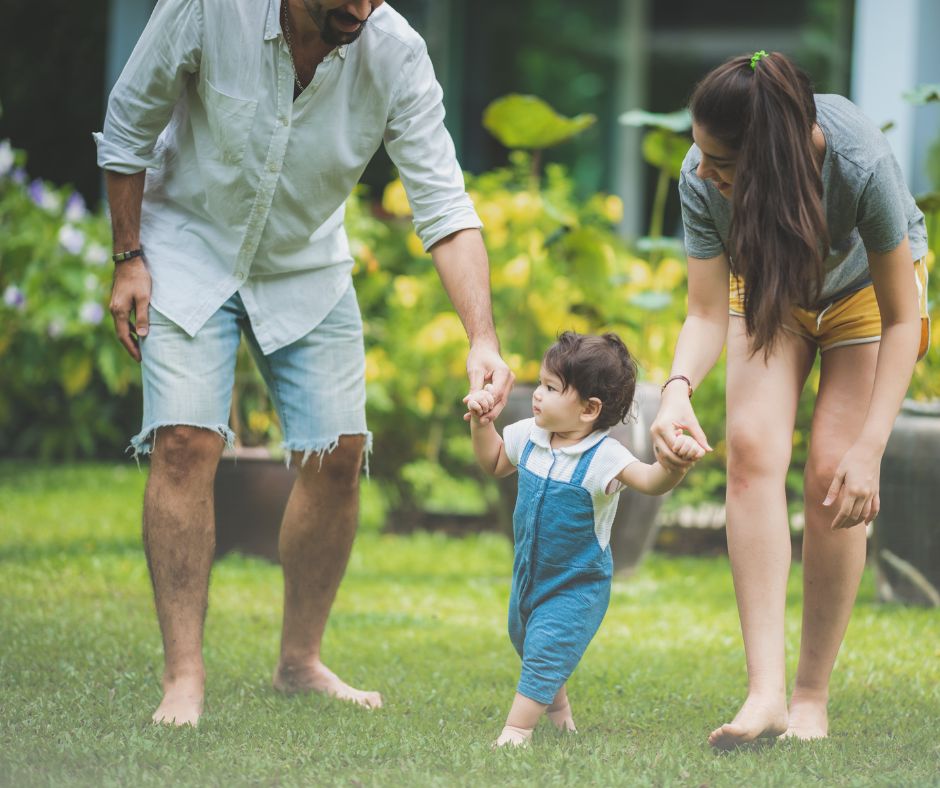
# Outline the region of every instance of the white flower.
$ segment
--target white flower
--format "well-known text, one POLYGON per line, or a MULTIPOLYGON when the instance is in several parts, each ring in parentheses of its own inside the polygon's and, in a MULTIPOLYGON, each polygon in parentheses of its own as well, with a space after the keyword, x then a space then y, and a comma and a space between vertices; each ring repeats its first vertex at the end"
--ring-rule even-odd
POLYGON ((87 274, 84 280, 84 286, 87 291, 97 291, 99 284, 99 280, 97 275, 93 274, 87 274))
POLYGON ((14 162, 14 155, 9 140, 0 141, 0 176, 5 176, 12 169, 14 162))
POLYGON ((4 291, 3 297, 4 303, 8 306, 21 310, 25 309, 25 296, 19 288, 13 285, 9 285, 4 291))
POLYGON ((96 325, 100 323, 104 315, 103 307, 99 303, 90 301, 82 304, 79 313, 79 317, 82 322, 87 324, 96 325))
POLYGON ((58 318, 54 318, 47 326, 47 333, 49 337, 54 339, 60 336, 64 331, 64 321, 58 318))
POLYGON ((72 254, 76 255, 81 253, 84 247, 85 239, 84 233, 73 225, 69 224, 64 224, 60 229, 58 236, 59 243, 65 250, 72 254))
POLYGON ((83 196, 77 192, 73 192, 67 200, 65 211, 65 217, 68 222, 77 222, 83 220, 87 215, 86 205, 83 196))
POLYGON ((100 244, 92 241, 86 249, 84 259, 88 264, 98 266, 106 264, 110 257, 106 248, 100 244))

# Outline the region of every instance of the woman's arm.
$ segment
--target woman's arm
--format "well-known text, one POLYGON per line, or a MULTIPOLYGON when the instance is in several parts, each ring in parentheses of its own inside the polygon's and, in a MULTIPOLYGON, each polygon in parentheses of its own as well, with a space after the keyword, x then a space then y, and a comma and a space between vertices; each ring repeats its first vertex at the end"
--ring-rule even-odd
POLYGON ((869 522, 877 515, 880 504, 879 495, 880 464, 893 424, 909 385, 917 357, 921 331, 921 321, 909 243, 906 237, 897 248, 887 253, 869 253, 869 265, 882 323, 882 331, 872 392, 861 434, 843 458, 828 491, 824 505, 829 506, 842 494, 842 501, 832 523, 832 528, 843 528, 869 522))
MULTIPOLYGON (((714 365, 721 353, 727 335, 729 299, 729 264, 725 255, 707 259, 688 258, 688 313, 676 345, 671 375, 682 375, 689 378, 694 389, 714 365)), ((658 460, 670 470, 682 467, 688 464, 673 451, 672 446, 677 431, 687 430, 704 449, 711 450, 708 441, 696 418, 689 398, 687 386, 680 380, 675 380, 664 389, 659 410, 651 428, 654 448, 658 460)))

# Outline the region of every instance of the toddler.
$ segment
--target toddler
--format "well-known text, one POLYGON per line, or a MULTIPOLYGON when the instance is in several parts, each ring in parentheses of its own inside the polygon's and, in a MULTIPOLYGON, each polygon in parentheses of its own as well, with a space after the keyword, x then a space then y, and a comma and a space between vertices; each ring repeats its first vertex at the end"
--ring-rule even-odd
MULTIPOLYGON (((546 712, 559 731, 576 731, 565 685, 603 619, 609 602, 613 564, 608 543, 620 490, 625 485, 652 496, 665 493, 681 480, 686 470, 668 471, 656 461, 652 465, 638 461, 625 447, 608 434, 611 427, 623 421, 631 409, 636 383, 636 366, 623 342, 614 334, 595 336, 564 332, 543 357, 539 384, 532 397, 533 417, 507 426, 501 439, 492 423, 482 424, 480 418, 492 408, 495 400, 487 388, 469 393, 464 400, 469 410, 474 451, 481 467, 491 476, 502 477, 519 470, 518 493, 513 519, 514 543, 513 577, 509 606, 509 636, 523 663, 514 701, 496 746, 527 744, 541 715, 546 712)), ((673 450, 689 462, 699 460, 705 451, 690 437, 677 432, 673 450)))

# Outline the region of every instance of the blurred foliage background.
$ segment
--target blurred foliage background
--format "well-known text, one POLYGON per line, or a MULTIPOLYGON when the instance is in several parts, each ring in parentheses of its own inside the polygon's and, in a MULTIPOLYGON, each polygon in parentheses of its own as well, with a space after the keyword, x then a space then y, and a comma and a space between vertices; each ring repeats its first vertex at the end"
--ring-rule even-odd
MULTIPOLYGON (((581 197, 568 167, 557 162, 544 164, 544 145, 563 143, 592 127, 592 117, 566 119, 533 97, 508 96, 488 114, 487 126, 496 138, 513 142, 507 164, 467 178, 467 187, 484 222, 491 264, 494 312, 506 359, 522 384, 536 381, 541 355, 560 330, 620 333, 638 360, 642 379, 659 382, 666 378, 686 306, 685 265, 680 242, 662 235, 665 199, 654 199, 648 234, 629 244, 616 229, 624 208, 620 198, 600 191, 581 197)), ((0 151, 0 442, 3 455, 64 459, 119 456, 139 425, 139 371, 117 342, 106 309, 110 289, 109 222, 105 211, 89 211, 79 193, 28 176, 24 154, 2 141, 0 151)), ((403 184, 394 178, 374 202, 363 189, 348 201, 347 225, 356 261, 355 282, 365 322, 369 424, 376 437, 371 469, 392 525, 426 514, 489 515, 497 505, 498 489, 477 471, 460 401, 466 390, 464 332, 415 233, 403 184)), ((716 450, 676 492, 675 505, 724 499, 724 414, 722 361, 696 393, 696 411, 716 450)), ((259 376, 244 353, 239 362, 234 425, 242 445, 278 446, 280 430, 259 376)), ((676 117, 642 114, 623 119, 645 127, 644 156, 666 193, 674 191, 681 155, 690 143, 676 117)), ((931 277, 930 299, 934 316, 933 349, 916 371, 910 394, 923 400, 940 393, 938 276, 931 277)), ((801 404, 787 493, 798 506, 816 376, 814 371, 801 404)), ((928 214, 932 250, 927 265, 934 270, 940 230, 940 203, 935 192, 920 199, 928 214)), ((935 100, 928 89, 911 99, 935 100)))
MULTIPOLYGON (((494 311, 506 358, 522 383, 534 381, 542 351, 562 329, 620 332, 639 361, 644 380, 663 381, 686 307, 685 272, 675 175, 689 143, 682 107, 695 80, 729 55, 758 46, 788 52, 811 73, 820 92, 849 93, 855 0, 793 0, 789 3, 606 0, 577 4, 561 0, 520 0, 509 13, 503 3, 454 0, 391 0, 425 38, 444 91, 448 124, 483 221, 492 268, 494 311), (653 113, 621 113, 643 105, 653 113)), ((0 33, 0 141, 0 166, 0 456, 53 459, 118 458, 140 425, 139 371, 116 341, 107 308, 111 274, 109 221, 100 203, 101 183, 91 138, 104 113, 104 91, 119 64, 114 42, 130 47, 137 33, 121 29, 131 6, 146 13, 153 0, 96 0, 86 5, 50 0, 41 6, 10 3, 0 33)), ((465 391, 466 338, 412 229, 406 197, 387 156, 380 150, 348 205, 347 223, 356 259, 355 279, 366 327, 369 422, 377 438, 371 469, 390 522, 418 521, 421 514, 491 515, 498 491, 476 471, 460 401, 465 391)), ((679 488, 672 505, 721 501, 724 494, 724 370, 720 364, 696 392, 696 410, 716 450, 679 488)), ((243 445, 278 447, 278 421, 247 354, 241 354, 232 423, 243 445)), ((788 493, 797 507, 816 377, 814 370, 800 407, 788 493)), ((934 348, 917 369, 910 393, 921 400, 940 393, 939 320, 934 322, 934 348)), ((935 262, 940 229, 940 140, 928 165, 934 195, 922 195, 935 262)), ((909 97, 915 104, 937 99, 929 85, 909 97)), ((939 275, 932 276, 930 299, 936 317, 939 275)))

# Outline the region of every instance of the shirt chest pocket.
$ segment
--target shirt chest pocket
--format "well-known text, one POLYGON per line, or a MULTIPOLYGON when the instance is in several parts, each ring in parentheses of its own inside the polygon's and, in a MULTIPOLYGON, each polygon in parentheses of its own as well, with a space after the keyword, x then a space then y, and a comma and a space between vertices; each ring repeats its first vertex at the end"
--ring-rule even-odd
POLYGON ((239 164, 243 159, 257 109, 258 101, 232 97, 216 89, 206 79, 199 84, 198 90, 205 108, 208 131, 221 159, 226 163, 239 164))

